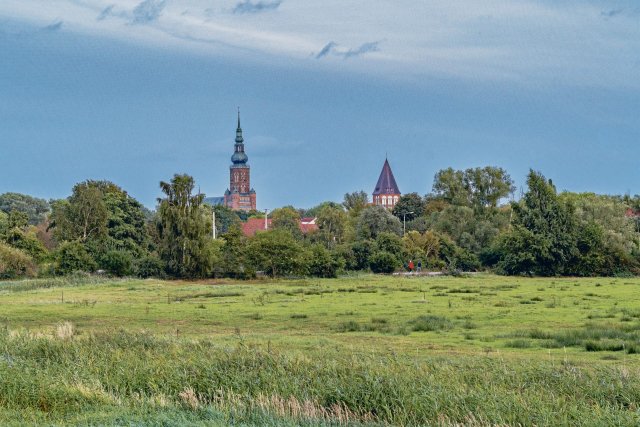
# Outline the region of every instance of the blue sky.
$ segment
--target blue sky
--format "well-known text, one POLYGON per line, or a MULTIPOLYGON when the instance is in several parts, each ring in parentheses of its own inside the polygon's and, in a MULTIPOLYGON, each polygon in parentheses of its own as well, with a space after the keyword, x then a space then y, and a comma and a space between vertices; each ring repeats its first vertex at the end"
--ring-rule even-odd
POLYGON ((492 165, 505 167, 520 187, 529 168, 540 170, 562 190, 640 194, 640 19, 640 5, 635 1, 435 1, 184 0, 49 0, 3 0, 0 4, 0 192, 18 191, 46 198, 66 197, 74 183, 87 179, 109 179, 152 208, 160 194, 158 183, 177 173, 190 173, 208 196, 221 195, 228 185, 228 167, 234 144, 236 107, 240 105, 246 146, 260 209, 290 204, 306 208, 325 200, 341 200, 344 193, 359 190, 372 191, 387 153, 402 192, 428 193, 437 170, 492 165))

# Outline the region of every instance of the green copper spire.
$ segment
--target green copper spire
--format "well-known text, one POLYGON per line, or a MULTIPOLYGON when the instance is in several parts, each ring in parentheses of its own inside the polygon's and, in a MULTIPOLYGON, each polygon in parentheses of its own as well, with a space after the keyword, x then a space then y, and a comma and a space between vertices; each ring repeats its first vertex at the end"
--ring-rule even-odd
POLYGON ((248 157, 244 151, 244 143, 240 121, 240 112, 238 107, 238 120, 236 134, 234 149, 234 153, 231 158, 233 165, 244 165, 248 162, 248 157))

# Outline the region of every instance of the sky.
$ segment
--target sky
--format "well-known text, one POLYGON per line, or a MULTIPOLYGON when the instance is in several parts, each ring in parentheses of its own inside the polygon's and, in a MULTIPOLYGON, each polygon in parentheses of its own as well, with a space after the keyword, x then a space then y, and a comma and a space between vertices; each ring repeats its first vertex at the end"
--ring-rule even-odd
POLYGON ((371 193, 387 155, 401 192, 429 193, 437 170, 449 167, 460 169, 490 165, 506 168, 521 191, 530 167, 551 178, 560 190, 614 194, 640 194, 640 4, 635 0, 510 0, 406 0, 380 1, 351 0, 1 0, 0 5, 0 192, 20 192, 47 199, 67 197, 75 183, 90 179, 110 179, 151 209, 162 195, 158 186, 176 173, 189 173, 207 196, 221 196, 228 185, 238 106, 259 210, 283 206, 310 207, 326 200, 341 201, 346 192, 362 190, 371 193))

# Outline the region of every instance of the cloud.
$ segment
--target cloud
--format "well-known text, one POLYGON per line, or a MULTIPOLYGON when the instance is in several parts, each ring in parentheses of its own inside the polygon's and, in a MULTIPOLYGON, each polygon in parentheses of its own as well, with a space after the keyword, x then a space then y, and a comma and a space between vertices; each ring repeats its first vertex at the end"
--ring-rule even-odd
POLYGON ((365 43, 356 48, 351 48, 348 50, 337 50, 338 44, 332 41, 325 45, 315 57, 317 60, 331 54, 338 56, 341 56, 345 59, 351 58, 363 55, 367 53, 379 51, 379 41, 365 43))
POLYGON ((133 10, 133 15, 132 24, 143 24, 150 23, 155 21, 161 16, 162 12, 166 5, 166 0, 144 0, 136 6, 133 10))
POLYGON ((64 22, 61 20, 57 20, 59 21, 54 22, 51 24, 44 27, 43 26, 43 30, 51 32, 57 31, 61 29, 63 25, 64 22))
POLYGON ((112 4, 103 9, 96 19, 96 20, 101 21, 105 19, 111 15, 113 10, 115 6, 116 5, 112 4))
POLYGON ((276 0, 271 2, 259 1, 254 3, 250 0, 244 0, 236 5, 233 10, 233 14, 256 13, 277 9, 283 1, 281 0, 276 0))
POLYGON ((359 56, 363 55, 367 53, 379 51, 378 47, 379 43, 378 41, 372 42, 365 43, 358 47, 354 49, 350 49, 346 52, 343 55, 345 59, 359 56))
POLYGON ((332 41, 328 43, 320 50, 320 52, 314 56, 317 60, 329 54, 337 45, 335 42, 332 41))
POLYGON ((600 15, 606 18, 610 18, 615 17, 623 13, 624 10, 622 9, 613 9, 609 10, 603 10, 600 15))

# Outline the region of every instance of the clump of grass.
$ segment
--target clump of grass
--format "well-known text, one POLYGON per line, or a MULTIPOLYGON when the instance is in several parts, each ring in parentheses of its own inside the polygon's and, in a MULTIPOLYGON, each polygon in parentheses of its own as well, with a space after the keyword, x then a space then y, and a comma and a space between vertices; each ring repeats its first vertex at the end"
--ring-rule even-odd
POLYGON ((335 330, 338 332, 358 332, 362 329, 361 328, 360 324, 356 321, 350 320, 351 321, 341 322, 336 326, 335 330))
POLYGON ((452 322, 446 318, 441 316, 431 315, 424 315, 416 318, 408 322, 408 323, 412 330, 416 332, 429 331, 439 331, 451 329, 453 326, 452 322))
POLYGON ((62 340, 69 340, 74 336, 75 330, 74 325, 70 322, 67 321, 59 323, 56 327, 55 333, 56 337, 62 340))
POLYGON ((209 292, 189 294, 176 296, 173 297, 172 300, 178 302, 185 301, 190 299, 209 298, 215 298, 238 297, 245 295, 241 292, 233 291, 218 291, 216 292, 209 292))
POLYGON ((308 315, 303 313, 293 313, 295 314, 291 314, 290 317, 292 319, 307 319, 308 317, 308 315))
POLYGON ((371 319, 371 323, 378 324, 385 324, 389 323, 388 319, 386 318, 374 317, 371 319))
POLYGON ((519 349, 526 348, 530 348, 532 343, 528 340, 524 339, 516 339, 514 340, 506 341, 505 346, 509 348, 521 348, 519 349))
POLYGON ((256 312, 249 315, 246 317, 252 320, 259 320, 263 319, 263 316, 259 313, 256 312))

